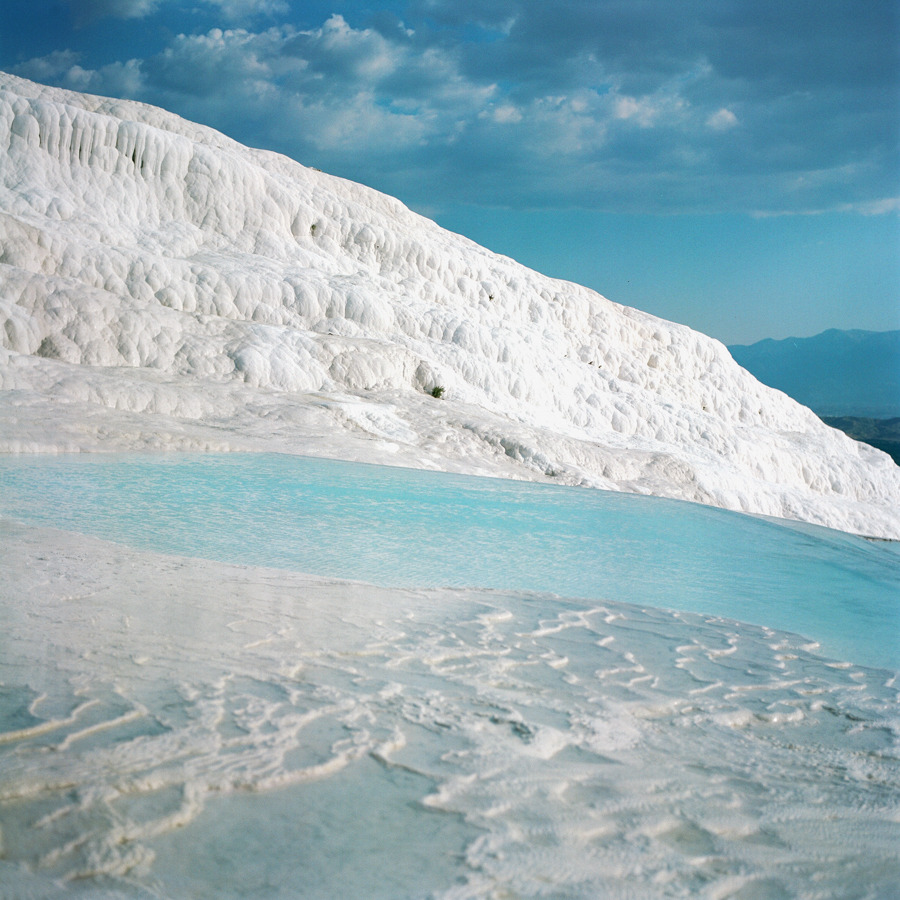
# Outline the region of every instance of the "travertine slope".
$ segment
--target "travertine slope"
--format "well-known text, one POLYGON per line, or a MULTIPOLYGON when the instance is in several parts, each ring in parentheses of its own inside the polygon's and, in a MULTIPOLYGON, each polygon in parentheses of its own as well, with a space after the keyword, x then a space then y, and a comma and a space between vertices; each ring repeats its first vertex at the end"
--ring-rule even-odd
POLYGON ((763 386, 734 362, 723 345, 699 333, 614 303, 583 287, 548 278, 440 228, 389 197, 275 155, 242 147, 220 134, 149 106, 67 92, 0 74, 0 451, 173 448, 282 450, 574 483, 676 497, 756 513, 795 518, 870 535, 900 537, 900 471, 886 455, 848 439, 786 396, 763 386))

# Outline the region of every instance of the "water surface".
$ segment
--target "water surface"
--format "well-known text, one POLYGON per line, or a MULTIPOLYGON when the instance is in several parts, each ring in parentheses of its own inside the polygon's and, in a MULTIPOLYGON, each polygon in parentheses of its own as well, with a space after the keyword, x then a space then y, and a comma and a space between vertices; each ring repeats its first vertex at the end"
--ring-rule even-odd
POLYGON ((900 553, 896 544, 870 541, 822 528, 761 519, 699 505, 636 495, 271 454, 12 457, 0 460, 0 513, 28 521, 77 531, 159 552, 288 569, 397 587, 469 587, 552 592, 562 596, 615 601, 712 614, 798 633, 820 643, 823 654, 867 665, 900 668, 900 553))

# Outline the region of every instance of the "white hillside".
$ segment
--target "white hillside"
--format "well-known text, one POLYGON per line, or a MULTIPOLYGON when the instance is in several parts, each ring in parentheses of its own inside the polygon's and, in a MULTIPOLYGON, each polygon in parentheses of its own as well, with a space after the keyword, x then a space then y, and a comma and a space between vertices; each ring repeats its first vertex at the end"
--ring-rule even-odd
POLYGON ((724 346, 696 332, 613 303, 583 287, 546 278, 444 230, 377 192, 304 167, 281 156, 249 149, 158 109, 57 90, 0 74, 0 451, 149 448, 274 449, 575 483, 682 498, 757 513, 796 518, 871 535, 900 537, 900 471, 887 456, 824 426, 810 411, 760 384, 734 363, 724 346), (439 385, 446 391, 440 401, 427 393, 439 385))

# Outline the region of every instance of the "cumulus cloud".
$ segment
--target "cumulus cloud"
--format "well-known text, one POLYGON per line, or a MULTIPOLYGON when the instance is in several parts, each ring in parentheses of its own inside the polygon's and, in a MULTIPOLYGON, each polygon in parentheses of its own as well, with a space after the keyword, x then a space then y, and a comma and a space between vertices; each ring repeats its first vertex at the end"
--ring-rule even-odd
POLYGON ((123 62, 112 63, 97 69, 87 68, 81 65, 82 55, 69 50, 52 52, 46 56, 33 58, 13 68, 14 73, 26 78, 44 83, 51 83, 76 91, 128 98, 141 96, 145 87, 141 61, 134 59, 123 62))
POLYGON ((208 4, 218 8, 225 17, 233 21, 247 21, 259 16, 272 17, 287 15, 291 10, 287 0, 203 0, 208 4))
POLYGON ((616 118, 622 120, 631 120, 641 127, 646 128, 652 127, 665 113, 683 106, 683 102, 679 97, 658 99, 650 97, 639 98, 625 95, 616 98, 614 105, 614 113, 616 118))
POLYGON ((737 116, 730 110, 723 107, 718 110, 709 116, 706 121, 707 125, 714 130, 719 131, 726 131, 738 124, 737 116))
POLYGON ((492 115, 494 121, 501 124, 508 123, 520 123, 523 119, 523 113, 512 104, 503 104, 493 110, 492 115))
MULTIPOLYGON (((57 83, 154 102, 212 125, 251 145, 271 147, 328 170, 377 185, 420 203, 450 199, 527 204, 588 204, 613 209, 761 209, 797 211, 852 205, 889 210, 882 197, 900 167, 896 139, 900 98, 897 14, 892 4, 849 4, 832 0, 817 2, 664 0, 572 0, 561 6, 538 0, 409 0, 368 17, 351 2, 339 14, 292 0, 201 0, 204 27, 187 28, 152 53, 124 52, 119 62, 90 66, 90 59, 62 51, 20 63, 19 74, 57 83), (209 15, 221 18, 220 28, 209 28, 209 15)), ((70 0, 83 14, 132 17, 157 14, 162 22, 167 0, 70 0)))
POLYGON ((374 29, 355 29, 350 27, 341 15, 334 14, 320 28, 300 33, 284 45, 284 51, 287 55, 304 59, 315 72, 340 78, 345 82, 349 80, 375 82, 394 71, 398 65, 402 49, 391 43, 374 29))
POLYGON ((144 61, 143 68, 148 89, 198 98, 229 99, 234 102, 245 100, 248 93, 256 95, 254 85, 271 83, 273 75, 268 59, 273 44, 278 45, 278 36, 271 34, 257 35, 242 29, 228 30, 214 29, 205 34, 180 35, 161 53, 144 61))
POLYGON ((14 68, 15 73, 25 78, 39 82, 46 83, 58 82, 62 76, 76 66, 80 57, 72 50, 58 50, 44 56, 32 58, 14 68))
MULTIPOLYGON (((82 25, 95 20, 107 17, 118 19, 134 19, 145 18, 168 6, 170 10, 176 7, 178 0, 66 0, 76 21, 82 25)), ((261 17, 287 16, 290 12, 289 0, 200 0, 205 4, 216 9, 226 19, 233 22, 242 22, 261 17)))
POLYGON ((123 19, 143 18, 153 13, 164 0, 67 0, 75 18, 82 25, 93 20, 108 17, 123 19))
POLYGON ((604 156, 584 161, 599 178, 624 169, 636 172, 623 155, 627 148, 672 167, 663 173, 648 167, 644 173, 645 197, 658 196, 658 183, 693 185, 698 204, 720 201, 741 205, 790 203, 797 208, 837 201, 840 193, 868 194, 898 170, 897 143, 900 82, 898 7, 894 4, 849 4, 835 0, 814 3, 767 0, 713 4, 700 0, 674 4, 667 0, 607 0, 572 0, 563 8, 535 0, 475 0, 463 9, 452 0, 424 0, 417 8, 457 30, 465 55, 463 70, 470 76, 509 85, 520 110, 536 99, 592 88, 612 98, 610 105, 596 107, 597 125, 609 114, 604 156), (464 41, 461 36, 471 20, 498 29, 491 44, 464 41), (741 125, 741 143, 721 144, 721 135, 741 125), (652 131, 660 146, 654 151, 640 131, 652 131), (846 179, 841 183, 815 175, 840 171, 846 179), (702 200, 704 187, 712 181, 719 185, 702 200), (859 165, 849 178, 846 166, 854 159, 859 165))

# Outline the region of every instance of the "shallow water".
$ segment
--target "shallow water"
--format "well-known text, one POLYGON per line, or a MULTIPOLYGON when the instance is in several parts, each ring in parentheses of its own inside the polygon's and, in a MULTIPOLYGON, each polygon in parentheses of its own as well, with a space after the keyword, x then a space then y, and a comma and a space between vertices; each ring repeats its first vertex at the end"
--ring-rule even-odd
POLYGON ((713 614, 800 633, 819 643, 824 654, 866 665, 900 668, 900 546, 886 542, 873 542, 825 529, 760 519, 699 505, 633 495, 289 456, 224 454, 214 455, 56 456, 0 459, 0 513, 28 521, 87 533, 158 552, 280 568, 402 587, 454 586, 554 592, 562 596, 618 601, 713 614))
MULTIPOLYGON (((896 673, 832 658, 833 618, 850 613, 855 630, 867 615, 881 630, 896 598, 892 548, 800 526, 791 527, 674 502, 269 456, 16 460, 3 462, 3 511, 73 529, 90 530, 119 544, 0 519, 0 897, 182 898, 891 897, 900 876, 900 717, 896 673), (702 613, 664 610, 679 603, 741 602, 761 625, 740 624, 712 608, 702 613), (803 636, 777 630, 765 616, 799 607, 811 621, 803 636), (158 555, 161 551, 229 558, 244 565, 158 555), (479 584, 490 575, 494 589, 427 586, 479 584), (861 621, 858 597, 875 599, 861 621), (298 567, 328 575, 324 580, 296 573, 298 567), (552 583, 556 595, 525 589, 552 583)), ((866 632, 853 638, 853 655, 889 656, 891 642, 866 632)))

